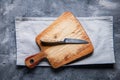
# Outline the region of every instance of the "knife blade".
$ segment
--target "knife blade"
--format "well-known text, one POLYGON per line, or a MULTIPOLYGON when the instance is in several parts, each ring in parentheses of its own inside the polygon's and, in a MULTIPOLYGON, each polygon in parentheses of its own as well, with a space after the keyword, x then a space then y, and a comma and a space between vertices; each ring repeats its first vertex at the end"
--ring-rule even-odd
POLYGON ((40 40, 42 44, 42 45, 47 46, 61 45, 64 44, 88 44, 89 42, 85 40, 79 39, 69 38, 65 38, 65 39, 61 41, 51 40, 50 39, 44 40, 40 40))

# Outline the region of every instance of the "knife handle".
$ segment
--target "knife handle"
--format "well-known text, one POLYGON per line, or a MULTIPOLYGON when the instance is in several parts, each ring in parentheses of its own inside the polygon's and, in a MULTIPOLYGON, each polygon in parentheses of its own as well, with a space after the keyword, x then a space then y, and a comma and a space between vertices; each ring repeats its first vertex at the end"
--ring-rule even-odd
POLYGON ((34 68, 44 57, 45 59, 45 55, 44 52, 40 52, 38 53, 33 55, 26 58, 25 61, 25 65, 29 68, 34 68))

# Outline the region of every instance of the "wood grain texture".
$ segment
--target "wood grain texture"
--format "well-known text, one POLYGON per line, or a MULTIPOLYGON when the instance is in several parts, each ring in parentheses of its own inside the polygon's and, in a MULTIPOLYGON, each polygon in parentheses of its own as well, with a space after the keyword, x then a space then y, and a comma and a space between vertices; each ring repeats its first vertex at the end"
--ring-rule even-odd
POLYGON ((64 65, 65 64, 66 64, 81 57, 85 56, 91 53, 92 53, 93 49, 93 46, 88 36, 82 26, 79 22, 73 15, 71 12, 65 12, 46 29, 36 37, 36 41, 38 45, 44 52, 46 56, 46 57, 49 61, 53 68, 57 68, 64 65), (81 39, 85 40, 89 42, 88 44, 69 44, 65 45, 49 46, 42 46, 41 42, 39 41, 42 39, 48 39, 59 40, 63 40, 65 38, 70 38, 81 39))

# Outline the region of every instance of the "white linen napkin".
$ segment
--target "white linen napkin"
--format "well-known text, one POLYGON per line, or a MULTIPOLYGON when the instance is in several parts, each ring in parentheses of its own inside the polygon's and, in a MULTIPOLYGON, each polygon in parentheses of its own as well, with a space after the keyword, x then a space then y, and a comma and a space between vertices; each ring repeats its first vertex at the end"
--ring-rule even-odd
MULTIPOLYGON (((69 66, 76 65, 80 65, 97 64, 111 64, 115 63, 114 51, 113 40, 113 17, 111 16, 106 16, 102 17, 78 17, 78 19, 83 26, 85 30, 90 38, 92 42, 94 47, 94 51, 92 55, 83 59, 79 60, 78 60, 75 62, 67 65, 69 66)), ((16 65, 25 65, 24 62, 25 58, 36 53, 40 52, 40 50, 35 41, 35 37, 42 31, 50 25, 56 18, 50 17, 42 17, 38 18, 32 17, 17 17, 15 22, 16 30, 16 36, 17 54, 17 61, 16 65)), ((44 60, 41 62, 40 62, 38 66, 49 66, 49 65, 48 61, 44 60)))

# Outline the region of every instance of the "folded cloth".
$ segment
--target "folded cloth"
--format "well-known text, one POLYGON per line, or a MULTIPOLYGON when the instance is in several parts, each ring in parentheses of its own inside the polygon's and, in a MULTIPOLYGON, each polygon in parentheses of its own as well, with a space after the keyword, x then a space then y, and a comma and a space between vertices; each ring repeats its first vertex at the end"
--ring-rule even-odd
MULTIPOLYGON (((111 64, 115 63, 114 51, 113 40, 113 17, 111 16, 105 16, 103 17, 78 17, 78 19, 84 28, 90 38, 92 42, 94 47, 94 51, 93 54, 88 57, 76 61, 67 65, 67 66, 78 65, 98 64, 111 64)), ((16 65, 25 65, 24 61, 26 57, 27 57, 36 53, 40 52, 40 50, 38 46, 35 41, 35 37, 52 23, 56 18, 46 17, 48 18, 43 17, 39 18, 31 17, 17 17, 15 22, 16 30, 16 36, 17 54, 17 61, 16 65)), ((49 66, 49 65, 48 61, 44 60, 40 62, 38 66, 49 66)))

